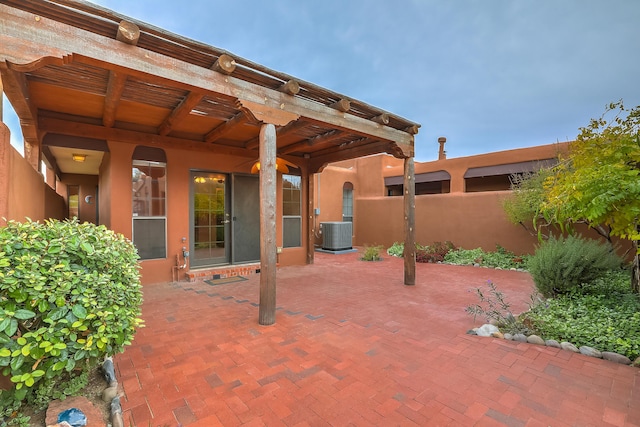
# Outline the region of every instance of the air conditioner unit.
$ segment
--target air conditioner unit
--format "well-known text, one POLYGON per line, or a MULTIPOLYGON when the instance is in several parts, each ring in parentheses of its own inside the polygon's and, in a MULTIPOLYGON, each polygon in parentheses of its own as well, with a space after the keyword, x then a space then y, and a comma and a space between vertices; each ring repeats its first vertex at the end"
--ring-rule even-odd
POLYGON ((321 223, 323 238, 323 249, 328 250, 343 250, 352 248, 352 222, 323 222, 321 223))

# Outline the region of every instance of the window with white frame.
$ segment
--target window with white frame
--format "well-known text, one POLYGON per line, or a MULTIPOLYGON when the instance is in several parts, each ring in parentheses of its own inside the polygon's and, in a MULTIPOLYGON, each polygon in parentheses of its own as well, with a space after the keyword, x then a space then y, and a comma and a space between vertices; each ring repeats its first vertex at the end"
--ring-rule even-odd
POLYGON ((283 186, 282 187, 283 195, 283 247, 300 247, 302 243, 301 233, 302 229, 301 194, 301 176, 283 174, 283 186))

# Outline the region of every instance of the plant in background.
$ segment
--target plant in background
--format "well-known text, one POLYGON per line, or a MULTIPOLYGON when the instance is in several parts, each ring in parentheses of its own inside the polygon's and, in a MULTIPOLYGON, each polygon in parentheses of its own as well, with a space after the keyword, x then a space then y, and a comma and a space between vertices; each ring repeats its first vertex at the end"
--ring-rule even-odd
POLYGON ((387 254, 391 256, 399 257, 403 257, 404 253, 404 243, 396 242, 394 242, 392 246, 387 249, 387 254))
POLYGON ((449 252, 444 259, 445 262, 457 265, 473 265, 477 264, 486 267, 506 269, 517 268, 524 268, 526 256, 518 256, 497 244, 495 252, 486 252, 479 248, 468 250, 460 248, 449 252))
POLYGON ((622 261, 613 251, 609 245, 597 241, 585 239, 579 236, 570 235, 566 238, 562 237, 557 238, 551 237, 540 245, 528 262, 529 271, 539 292, 546 297, 567 293, 579 287, 584 283, 592 281, 609 271, 620 268, 622 261))
POLYGON ((364 261, 378 261, 382 259, 380 256, 380 252, 383 248, 383 246, 379 245, 377 246, 365 246, 364 248, 364 252, 361 258, 360 259, 364 261))
POLYGON ((417 247, 416 256, 416 261, 422 263, 434 263, 443 262, 446 256, 451 250, 455 249, 455 245, 449 241, 443 242, 435 242, 430 245, 421 247, 417 247))
POLYGON ((3 375, 8 375, 16 387, 12 391, 0 391, 0 406, 8 406, 7 402, 24 400, 29 395, 32 400, 43 401, 46 389, 64 389, 65 385, 58 382, 71 381, 105 356, 121 352, 131 341, 136 330, 143 323, 140 318, 142 298, 136 250, 130 241, 104 227, 86 223, 80 225, 77 220, 65 221, 50 220, 43 224, 30 221, 23 223, 10 221, 0 231, 0 369, 3 375))
POLYGON ((510 305, 506 300, 503 293, 497 289, 497 286, 491 281, 487 282, 488 291, 486 292, 479 287, 474 290, 479 299, 479 303, 466 307, 465 312, 473 316, 474 322, 478 316, 484 318, 486 322, 491 322, 505 332, 516 334, 514 333, 530 334, 531 332, 528 327, 521 322, 510 310, 510 305))

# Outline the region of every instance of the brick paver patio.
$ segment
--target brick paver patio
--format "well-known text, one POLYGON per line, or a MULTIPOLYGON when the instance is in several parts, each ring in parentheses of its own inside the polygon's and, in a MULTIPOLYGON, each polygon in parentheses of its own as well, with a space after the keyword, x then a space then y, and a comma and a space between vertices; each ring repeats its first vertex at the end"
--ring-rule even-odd
POLYGON ((477 301, 472 289, 492 280, 518 311, 524 310, 533 286, 528 273, 418 263, 416 287, 403 286, 402 260, 387 257, 381 262, 361 262, 357 254, 335 255, 319 253, 314 265, 278 269, 277 324, 265 327, 258 325, 259 276, 244 281, 214 286, 201 282, 145 286, 143 314, 147 326, 139 331, 132 346, 116 358, 117 373, 126 393, 123 403, 126 422, 136 426, 372 426, 597 426, 640 427, 640 369, 556 349, 464 334, 474 324, 463 308, 477 301))

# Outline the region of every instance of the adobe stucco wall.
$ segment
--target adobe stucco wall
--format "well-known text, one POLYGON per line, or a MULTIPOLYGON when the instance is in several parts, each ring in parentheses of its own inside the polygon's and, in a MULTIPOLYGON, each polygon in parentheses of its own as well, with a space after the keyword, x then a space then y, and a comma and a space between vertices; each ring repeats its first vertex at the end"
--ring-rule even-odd
POLYGON ((44 182, 43 176, 34 169, 10 144, 10 131, 4 123, 0 122, 0 222, 4 222, 3 218, 19 221, 24 221, 29 218, 35 221, 41 221, 48 218, 60 218, 64 216, 64 203, 61 197, 44 182))
MULTIPOLYGON (((488 251, 494 251, 497 244, 518 254, 533 252, 537 239, 521 227, 509 222, 502 208, 502 201, 510 192, 467 193, 457 193, 416 196, 416 241, 421 244, 430 244, 436 241, 451 241, 456 245, 468 249, 480 247, 488 251)), ((388 247, 396 241, 404 241, 403 197, 378 197, 360 199, 356 201, 358 211, 368 213, 357 217, 354 223, 356 239, 354 243, 359 246, 370 245, 381 245, 388 247)))

